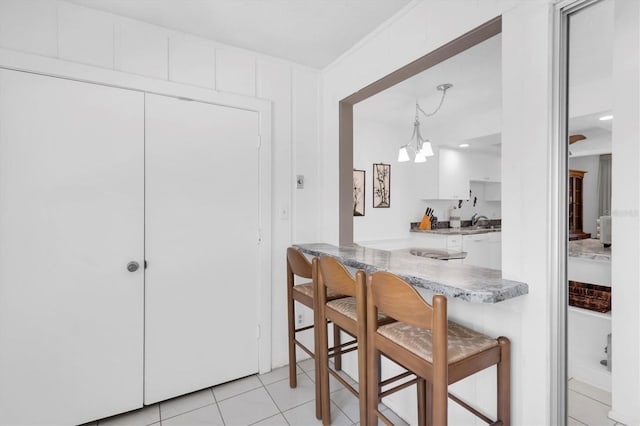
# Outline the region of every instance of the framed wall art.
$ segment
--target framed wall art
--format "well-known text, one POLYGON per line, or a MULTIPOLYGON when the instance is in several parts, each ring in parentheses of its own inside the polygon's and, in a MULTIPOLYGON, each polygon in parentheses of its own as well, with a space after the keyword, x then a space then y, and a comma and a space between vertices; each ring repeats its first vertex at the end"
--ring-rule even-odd
POLYGON ((373 208, 390 208, 390 164, 376 163, 378 164, 373 164, 373 208))
POLYGON ((353 169, 353 216, 365 216, 365 170, 357 170, 353 169))

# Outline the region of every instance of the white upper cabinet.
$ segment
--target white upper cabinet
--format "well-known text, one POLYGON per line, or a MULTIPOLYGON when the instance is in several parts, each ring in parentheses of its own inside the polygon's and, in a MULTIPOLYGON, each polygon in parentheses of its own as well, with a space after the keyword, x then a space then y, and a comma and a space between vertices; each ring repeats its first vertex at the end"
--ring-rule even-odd
POLYGON ((501 182, 501 158, 499 154, 493 154, 478 152, 471 152, 466 152, 470 166, 469 175, 470 180, 488 182, 501 182))
POLYGON ((440 148, 437 152, 435 157, 430 158, 427 163, 418 166, 419 174, 418 180, 421 184, 419 190, 420 198, 431 200, 469 200, 470 181, 477 181, 484 182, 487 194, 487 201, 499 201, 501 197, 501 160, 500 155, 479 152, 467 151, 445 148, 440 148))
POLYGON ((484 191, 485 189, 484 196, 486 201, 501 201, 501 182, 484 182, 484 191))
POLYGON ((467 154, 457 150, 440 148, 438 151, 435 158, 430 158, 424 166, 424 172, 421 171, 421 189, 422 198, 429 199, 458 200, 469 200, 470 182, 469 174, 470 164, 467 154))

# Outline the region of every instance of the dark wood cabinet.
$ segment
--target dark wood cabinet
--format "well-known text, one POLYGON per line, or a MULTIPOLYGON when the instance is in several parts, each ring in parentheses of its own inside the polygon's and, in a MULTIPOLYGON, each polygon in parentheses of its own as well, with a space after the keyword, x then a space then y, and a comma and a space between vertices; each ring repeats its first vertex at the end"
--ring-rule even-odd
POLYGON ((569 223, 569 240, 573 240, 586 239, 592 236, 582 230, 583 226, 583 179, 586 172, 577 170, 570 170, 569 173, 568 197, 569 223))

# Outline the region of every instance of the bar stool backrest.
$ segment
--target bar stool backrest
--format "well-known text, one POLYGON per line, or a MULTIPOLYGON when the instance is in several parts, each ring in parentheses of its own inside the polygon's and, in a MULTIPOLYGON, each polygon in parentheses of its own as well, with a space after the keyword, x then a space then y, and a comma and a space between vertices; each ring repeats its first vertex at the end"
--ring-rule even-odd
POLYGON ((371 274, 369 278, 371 290, 370 306, 381 310, 387 315, 401 322, 417 327, 428 329, 434 329, 434 323, 446 324, 447 314, 445 297, 441 295, 434 295, 432 306, 427 303, 413 286, 393 274, 381 271, 371 274))
MULTIPOLYGON (((367 296, 367 318, 368 328, 367 333, 376 333, 377 325, 370 320, 377 317, 379 308, 388 316, 412 326, 432 330, 432 364, 433 368, 429 380, 434 386, 434 403, 446 408, 448 377, 448 338, 447 301, 445 296, 438 294, 433 296, 432 305, 427 304, 414 287, 400 278, 383 270, 372 274, 368 277, 367 296)), ((446 424, 446 412, 443 418, 435 422, 446 424)))
POLYGON ((311 279, 312 277, 312 269, 311 262, 303 255, 301 251, 293 247, 289 247, 287 250, 287 263, 288 275, 296 275, 304 278, 311 279))
POLYGON ((329 288, 338 293, 353 297, 357 297, 357 283, 360 282, 364 283, 364 271, 357 271, 355 279, 340 262, 333 258, 326 256, 322 256, 318 258, 319 280, 318 284, 320 289, 329 288))

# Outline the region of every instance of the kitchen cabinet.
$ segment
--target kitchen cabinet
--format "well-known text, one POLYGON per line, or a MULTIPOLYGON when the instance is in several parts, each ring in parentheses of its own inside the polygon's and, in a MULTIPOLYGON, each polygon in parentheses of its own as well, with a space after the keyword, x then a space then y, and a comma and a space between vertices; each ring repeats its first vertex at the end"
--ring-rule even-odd
POLYGON ((455 251, 463 251, 467 253, 466 259, 460 259, 452 260, 449 262, 466 264, 494 269, 501 269, 501 232, 492 232, 490 233, 484 233, 468 235, 454 234, 451 235, 431 233, 412 233, 412 239, 417 247, 439 249, 455 251))
POLYGON ((462 235, 462 249, 468 254, 462 262, 465 264, 493 269, 501 269, 501 232, 486 233, 467 235, 462 235))
POLYGON ((434 161, 428 160, 427 164, 420 166, 418 181, 425 182, 421 186, 420 198, 428 199, 457 200, 469 200, 470 181, 484 182, 488 196, 484 196, 487 201, 501 201, 501 159, 499 155, 450 149, 440 147, 434 161))
POLYGON ((468 156, 469 170, 468 175, 470 180, 474 181, 489 182, 501 182, 501 155, 482 152, 469 151, 464 153, 468 156))
POLYGON ((501 182, 484 182, 484 195, 485 201, 501 201, 501 182))
POLYGON ((415 232, 411 234, 411 240, 416 243, 419 247, 436 249, 458 251, 462 251, 462 236, 458 234, 449 235, 443 234, 431 233, 425 232, 423 233, 415 232))
POLYGON ((419 178, 421 191, 421 198, 427 199, 462 200, 469 200, 470 182, 468 173, 470 166, 469 157, 463 152, 456 150, 441 148, 438 151, 434 162, 428 162, 424 168, 424 174, 419 178))

